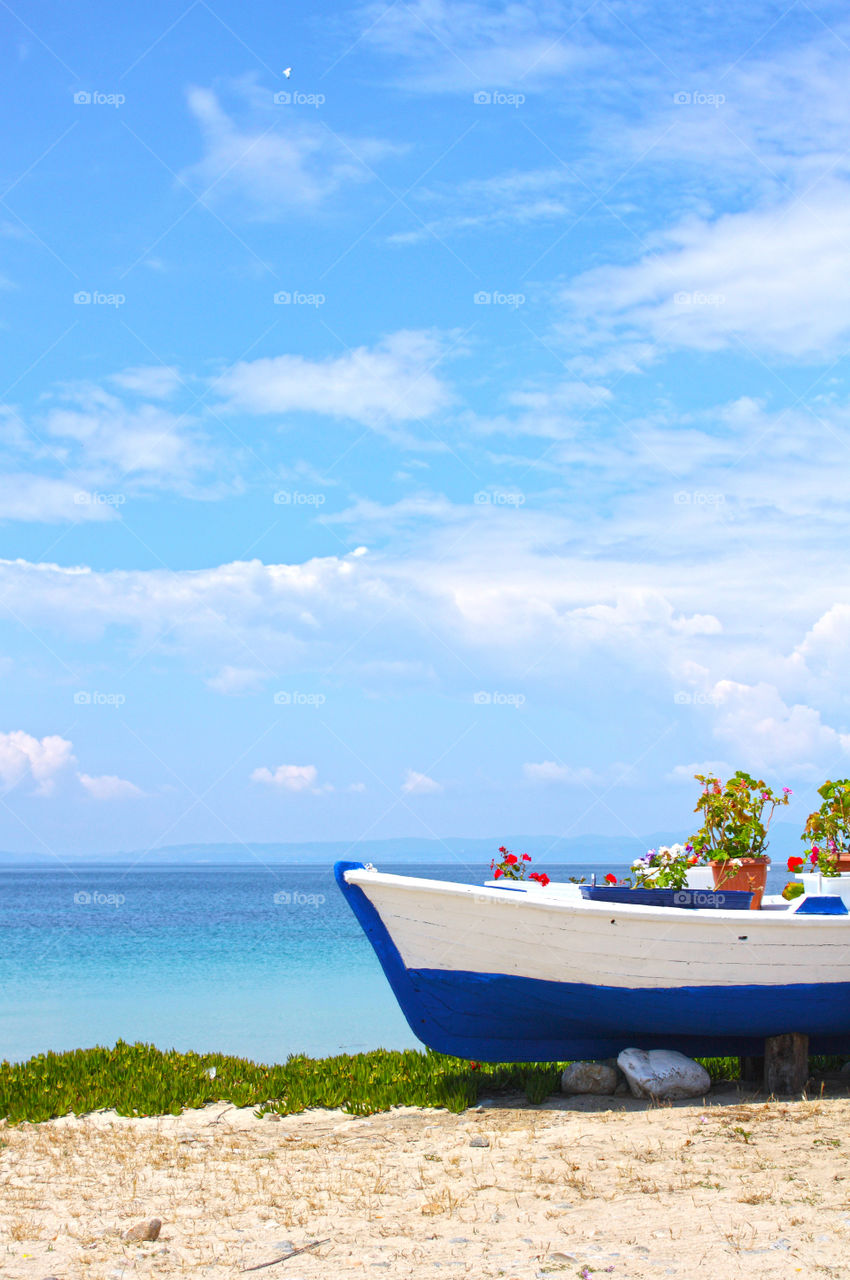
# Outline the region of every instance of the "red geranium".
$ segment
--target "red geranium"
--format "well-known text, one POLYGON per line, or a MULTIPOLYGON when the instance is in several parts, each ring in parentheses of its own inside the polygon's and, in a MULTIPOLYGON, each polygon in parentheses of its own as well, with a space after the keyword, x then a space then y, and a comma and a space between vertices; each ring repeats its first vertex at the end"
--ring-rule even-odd
POLYGON ((788 870, 795 873, 800 871, 805 864, 803 858, 798 856, 789 856, 787 863, 788 870))
POLYGON ((608 873, 605 877, 606 882, 610 884, 615 885, 619 882, 617 876, 612 873, 608 873))
POLYGON ((546 887, 550 882, 550 878, 544 873, 531 873, 528 878, 540 883, 542 887, 546 887))
MULTIPOLYGON (((509 851, 505 846, 499 846, 499 860, 493 859, 490 865, 494 879, 503 878, 510 881, 522 881, 529 870, 528 864, 532 861, 531 855, 524 853, 518 856, 509 851)), ((549 884, 549 879, 541 873, 529 877, 543 884, 549 884)))

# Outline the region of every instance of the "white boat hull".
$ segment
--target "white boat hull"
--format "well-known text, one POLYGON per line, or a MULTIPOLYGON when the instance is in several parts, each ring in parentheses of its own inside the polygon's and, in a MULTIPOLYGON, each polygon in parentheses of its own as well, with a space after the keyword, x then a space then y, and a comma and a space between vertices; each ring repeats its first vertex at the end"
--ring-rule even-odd
POLYGON ((521 892, 384 874, 355 864, 337 864, 337 878, 379 958, 413 1031, 430 1047, 467 1058, 501 1061, 540 1061, 607 1056, 628 1046, 673 1047, 695 1054, 759 1053, 765 1036, 794 1031, 809 1033, 813 1052, 850 1051, 850 917, 797 916, 789 912, 704 911, 588 902, 571 893, 521 892))

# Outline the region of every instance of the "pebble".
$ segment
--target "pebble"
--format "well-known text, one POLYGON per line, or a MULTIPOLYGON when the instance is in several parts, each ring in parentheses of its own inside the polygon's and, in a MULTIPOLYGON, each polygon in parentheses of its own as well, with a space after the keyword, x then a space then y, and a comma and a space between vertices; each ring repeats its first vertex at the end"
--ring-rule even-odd
POLYGON ((159 1235, 162 1223, 157 1217, 147 1222, 140 1223, 126 1231, 123 1235, 122 1239, 127 1242, 144 1241, 156 1241, 159 1235))
POLYGON ((476 1148, 487 1148, 490 1146, 490 1142, 488 1138, 483 1136, 477 1136, 470 1139, 469 1146, 476 1148))

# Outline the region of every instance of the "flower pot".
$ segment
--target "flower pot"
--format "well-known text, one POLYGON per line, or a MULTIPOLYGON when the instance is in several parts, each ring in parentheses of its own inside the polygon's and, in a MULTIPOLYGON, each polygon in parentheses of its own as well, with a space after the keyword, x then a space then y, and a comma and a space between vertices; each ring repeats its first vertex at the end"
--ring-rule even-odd
POLYGON ((687 887, 690 889, 701 890, 710 890, 714 888, 714 879, 711 865, 705 866, 695 866, 688 869, 687 874, 687 887))
POLYGON ((715 861, 711 863, 715 887, 730 891, 751 891, 753 895, 751 910, 760 910, 770 861, 767 857, 758 859, 740 859, 740 869, 732 872, 729 866, 729 861, 715 861))
POLYGON ((820 876, 820 889, 808 889, 809 893, 817 893, 821 896, 839 896, 850 911, 850 875, 842 874, 836 877, 820 876))
POLYGON ((803 885, 805 893, 811 895, 819 895, 821 892, 821 876, 819 872, 796 872, 795 879, 799 880, 803 885))

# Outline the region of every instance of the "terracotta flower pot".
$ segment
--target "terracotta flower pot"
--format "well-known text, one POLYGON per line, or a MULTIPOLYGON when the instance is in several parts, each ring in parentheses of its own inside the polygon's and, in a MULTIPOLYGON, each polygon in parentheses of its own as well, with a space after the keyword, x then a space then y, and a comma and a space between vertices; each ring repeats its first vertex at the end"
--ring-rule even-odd
POLYGON ((719 890, 739 891, 751 891, 753 895, 751 910, 760 910, 770 861, 767 857, 758 859, 740 859, 741 865, 739 870, 731 873, 728 861, 715 861, 711 863, 714 879, 715 888, 719 890))

